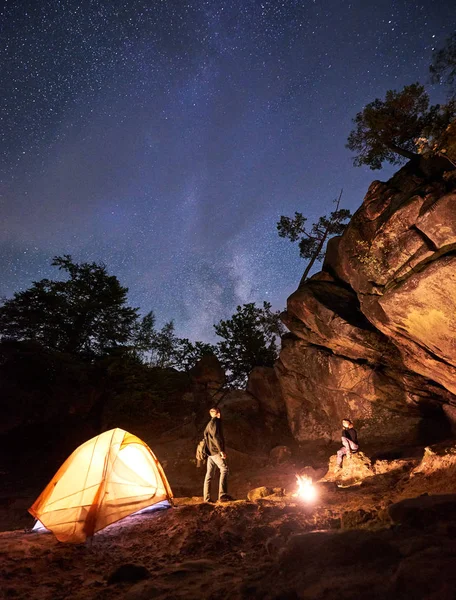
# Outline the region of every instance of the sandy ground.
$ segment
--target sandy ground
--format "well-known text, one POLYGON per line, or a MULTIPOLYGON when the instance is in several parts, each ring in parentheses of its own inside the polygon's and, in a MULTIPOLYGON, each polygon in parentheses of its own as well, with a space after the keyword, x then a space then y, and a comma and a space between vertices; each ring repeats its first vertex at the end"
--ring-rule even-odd
MULTIPOLYGON (((209 598, 214 599, 260 598, 275 599, 315 598, 319 599, 376 598, 455 600, 456 589, 456 453, 451 445, 426 452, 421 460, 417 457, 378 462, 371 472, 355 481, 329 481, 318 484, 318 499, 309 505, 294 497, 297 470, 321 476, 318 465, 290 462, 280 465, 265 464, 259 468, 250 460, 231 477, 232 490, 240 498, 247 486, 260 485, 283 488, 285 496, 275 495, 251 502, 245 499, 222 504, 204 504, 197 495, 176 498, 176 507, 164 511, 129 517, 107 528, 83 545, 67 545, 57 542, 51 533, 26 533, 22 530, 0 532, 0 597, 41 600, 122 598, 128 600, 209 598)), ((172 486, 184 490, 194 487, 198 494, 204 472, 195 470, 193 463, 184 468, 179 457, 169 452, 167 470, 172 486)), ((1 511, 14 521, 22 507, 19 500, 14 500, 1 511)), ((331 470, 325 479, 336 480, 331 470)), ((360 476, 363 467, 354 465, 360 476)))

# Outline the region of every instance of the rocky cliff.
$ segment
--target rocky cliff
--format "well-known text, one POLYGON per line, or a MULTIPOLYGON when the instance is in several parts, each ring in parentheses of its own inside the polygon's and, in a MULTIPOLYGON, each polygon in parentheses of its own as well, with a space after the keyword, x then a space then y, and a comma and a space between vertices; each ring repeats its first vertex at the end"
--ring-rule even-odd
POLYGON ((342 236, 330 240, 322 270, 304 283, 288 299, 287 308, 281 317, 291 332, 285 336, 276 369, 286 406, 290 426, 296 439, 301 441, 321 438, 332 439, 340 437, 340 420, 347 416, 355 420, 362 434, 370 439, 389 438, 404 441, 415 439, 427 422, 446 416, 449 422, 455 421, 456 391, 456 180, 429 161, 422 160, 420 164, 408 164, 386 183, 378 181, 372 183, 364 200, 342 236))

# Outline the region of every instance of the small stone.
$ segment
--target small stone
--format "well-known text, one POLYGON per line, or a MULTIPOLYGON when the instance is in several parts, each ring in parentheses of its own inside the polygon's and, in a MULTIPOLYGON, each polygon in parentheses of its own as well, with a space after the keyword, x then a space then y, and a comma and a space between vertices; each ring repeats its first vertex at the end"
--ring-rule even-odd
POLYGON ((273 494, 274 494, 273 488, 269 488, 265 486, 262 486, 249 491, 247 495, 248 500, 252 501, 253 502, 259 499, 264 498, 273 494))

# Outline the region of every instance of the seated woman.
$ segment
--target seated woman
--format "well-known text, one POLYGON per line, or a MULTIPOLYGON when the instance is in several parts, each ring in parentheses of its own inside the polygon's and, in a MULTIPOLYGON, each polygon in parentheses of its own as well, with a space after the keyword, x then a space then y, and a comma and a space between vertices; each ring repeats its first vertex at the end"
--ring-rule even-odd
POLYGON ((337 466, 339 469, 343 467, 342 466, 344 456, 351 457, 352 454, 357 452, 359 448, 357 434, 352 422, 350 419, 344 419, 342 422, 343 427, 341 440, 343 445, 341 449, 337 453, 337 466))

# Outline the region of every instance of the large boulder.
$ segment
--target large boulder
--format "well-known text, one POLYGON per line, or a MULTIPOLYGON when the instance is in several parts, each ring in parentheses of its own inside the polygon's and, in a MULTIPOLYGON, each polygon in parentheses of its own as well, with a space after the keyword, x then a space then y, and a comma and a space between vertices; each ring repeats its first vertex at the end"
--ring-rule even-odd
POLYGON ((215 355, 209 354, 201 358, 190 371, 190 376, 193 383, 198 386, 211 389, 218 389, 224 386, 226 379, 225 372, 218 359, 215 355))
POLYGON ((377 181, 371 185, 362 205, 353 217, 343 235, 330 241, 322 271, 301 285, 289 298, 282 319, 292 333, 285 336, 280 357, 275 366, 292 432, 299 442, 320 438, 331 439, 339 435, 341 418, 353 418, 366 437, 378 439, 382 434, 396 441, 410 441, 423 430, 421 419, 436 416, 453 418, 452 407, 456 401, 456 178, 439 175, 431 162, 422 161, 421 166, 409 164, 386 183, 377 181))
POLYGON ((324 477, 324 481, 333 481, 338 482, 342 485, 349 485, 360 484, 366 479, 376 474, 370 459, 362 452, 353 453, 350 458, 345 455, 341 469, 337 465, 337 455, 331 455, 328 466, 328 470, 324 477))
POLYGON ((318 273, 302 286, 288 298, 286 311, 282 316, 282 320, 296 336, 309 342, 316 346, 326 347, 338 354, 355 359, 364 359, 372 361, 378 361, 387 353, 391 353, 395 351, 394 347, 389 342, 387 337, 382 335, 369 321, 362 313, 357 295, 346 285, 325 273, 326 277, 322 279, 322 273, 318 273))
POLYGON ((382 294, 385 288, 400 280, 419 266, 431 260, 437 249, 434 243, 420 227, 421 222, 426 230, 424 215, 437 209, 448 216, 448 202, 438 203, 440 199, 445 196, 446 187, 443 181, 430 183, 409 173, 408 169, 403 169, 387 183, 373 182, 360 209, 356 212, 343 235, 331 244, 324 263, 324 268, 349 285, 358 294, 382 294))
POLYGON ((290 432, 285 415, 278 416, 265 412, 260 401, 247 391, 243 390, 232 390, 226 392, 218 405, 221 411, 225 439, 227 446, 243 453, 258 457, 267 461, 270 451, 279 444, 290 441, 290 432))
MULTIPOLYGON (((400 352, 403 363, 409 370, 414 371, 438 383, 456 396, 456 256, 448 255, 427 264, 420 270, 389 289, 382 296, 368 296, 363 299, 362 304, 365 313, 378 329, 394 341, 400 352)), ((453 218, 456 224, 456 196, 454 202, 455 211, 453 218)))
POLYGON ((265 439, 265 434, 263 424, 259 416, 259 401, 247 392, 242 390, 232 390, 225 394, 225 395, 218 405, 221 411, 224 435, 226 443, 229 447, 243 453, 253 454, 262 451, 266 451, 263 447, 265 439))
POLYGON ((202 417, 203 412, 206 419, 207 408, 217 405, 225 393, 224 387, 226 382, 226 374, 218 359, 215 355, 206 355, 201 358, 189 372, 191 385, 191 400, 201 407, 202 411, 198 416, 198 422, 202 417))
POLYGON ((397 442, 409 442, 413 439, 420 420, 419 412, 411 392, 403 381, 394 379, 386 369, 376 368, 365 362, 352 360, 335 354, 322 347, 311 345, 290 335, 284 339, 281 353, 276 368, 285 399, 290 428, 295 438, 300 442, 319 439, 336 440, 340 439, 341 423, 344 418, 353 418, 362 437, 372 439, 394 438, 397 442))
POLYGON ((249 375, 247 386, 247 391, 258 400, 261 407, 264 411, 278 416, 285 412, 285 405, 277 375, 274 369, 270 367, 255 367, 249 375))
POLYGON ((393 523, 415 527, 425 527, 434 526, 440 521, 446 522, 451 521, 456 522, 456 494, 441 494, 437 495, 422 495, 418 497, 405 499, 393 504, 388 507, 388 513, 393 523))

